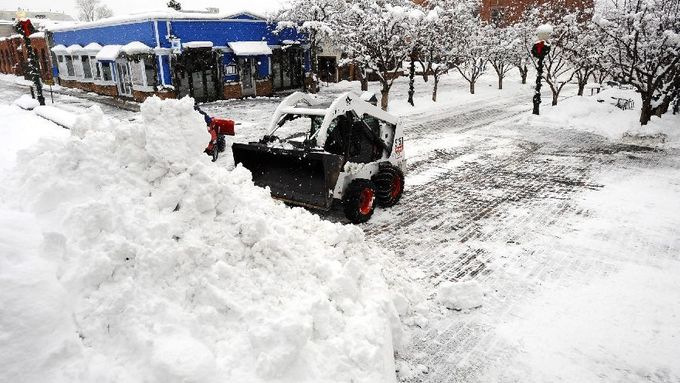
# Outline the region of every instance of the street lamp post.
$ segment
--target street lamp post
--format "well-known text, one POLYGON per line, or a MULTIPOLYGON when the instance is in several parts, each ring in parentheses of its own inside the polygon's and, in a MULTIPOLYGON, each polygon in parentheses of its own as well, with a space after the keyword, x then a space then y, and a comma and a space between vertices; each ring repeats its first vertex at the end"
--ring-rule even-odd
POLYGON ((547 24, 545 24, 538 27, 536 32, 538 37, 538 40, 532 48, 532 55, 538 59, 537 68, 537 75, 535 93, 533 99, 533 114, 538 115, 540 114, 541 95, 540 93, 542 84, 541 83, 544 65, 543 61, 545 57, 550 51, 550 46, 547 41, 548 41, 553 30, 551 26, 547 24))
POLYGON ((30 35, 34 33, 35 29, 30 20, 26 16, 24 12, 18 12, 17 17, 16 29, 23 37, 24 43, 26 50, 28 62, 28 73, 34 83, 36 89, 37 97, 36 97, 40 105, 45 105, 45 99, 43 95, 39 66, 36 56, 31 44, 30 35))

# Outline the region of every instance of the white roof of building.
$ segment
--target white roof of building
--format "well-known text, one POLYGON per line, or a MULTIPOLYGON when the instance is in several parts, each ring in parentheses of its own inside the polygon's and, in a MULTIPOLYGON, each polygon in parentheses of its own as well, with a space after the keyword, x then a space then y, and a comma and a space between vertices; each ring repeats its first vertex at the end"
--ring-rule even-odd
POLYGON ((271 55, 273 51, 269 47, 265 41, 244 41, 240 42, 229 42, 228 45, 233 51, 235 55, 240 56, 248 56, 267 55, 271 55))
POLYGON ((255 12, 245 11, 222 13, 214 13, 206 12, 202 13, 188 12, 183 12, 168 8, 163 10, 143 12, 110 17, 90 22, 80 22, 60 25, 47 29, 51 31, 60 31, 73 30, 97 27, 115 25, 126 23, 161 19, 166 20, 228 20, 241 15, 246 15, 266 21, 266 17, 255 12))
POLYGON ((59 44, 50 49, 52 52, 57 53, 67 53, 67 49, 64 45, 60 44, 59 44))
POLYGON ((148 53, 153 53, 153 49, 141 42, 137 41, 133 41, 123 46, 120 50, 129 55, 148 53))
POLYGON ((213 43, 209 41, 192 41, 188 42, 182 43, 183 48, 211 48, 213 47, 213 43))
POLYGON ((89 53, 94 53, 100 51, 102 48, 103 47, 99 44, 95 42, 91 42, 93 43, 90 43, 83 48, 83 50, 88 52, 89 53))
POLYGON ((101 50, 97 53, 96 58, 99 61, 113 61, 117 58, 120 53, 122 46, 120 45, 106 45, 101 48, 101 50))
POLYGON ((67 52, 67 53, 72 54, 80 53, 83 49, 81 45, 77 44, 73 44, 66 48, 67 52))

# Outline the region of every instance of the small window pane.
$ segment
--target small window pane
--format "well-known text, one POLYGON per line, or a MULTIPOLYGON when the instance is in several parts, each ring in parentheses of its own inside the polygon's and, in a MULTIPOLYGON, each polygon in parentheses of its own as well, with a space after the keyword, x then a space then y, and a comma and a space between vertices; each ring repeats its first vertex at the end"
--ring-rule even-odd
POLYGON ((83 68, 83 72, 84 78, 89 79, 93 78, 92 77, 92 73, 90 64, 90 60, 88 56, 82 56, 81 59, 82 66, 83 68))
POLYGON ((103 63, 101 64, 102 72, 102 76, 104 81, 112 81, 112 74, 111 67, 109 63, 103 63))

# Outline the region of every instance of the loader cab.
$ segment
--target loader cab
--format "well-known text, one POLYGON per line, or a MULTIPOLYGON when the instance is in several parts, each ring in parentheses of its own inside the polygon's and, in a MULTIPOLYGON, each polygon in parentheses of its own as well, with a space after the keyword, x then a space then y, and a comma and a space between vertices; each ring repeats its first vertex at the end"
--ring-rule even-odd
POLYGON ((374 137, 378 136, 379 126, 379 121, 371 116, 371 119, 361 118, 353 113, 349 112, 335 118, 331 123, 328 128, 327 140, 323 147, 326 152, 339 155, 345 157, 345 162, 360 163, 368 163, 379 160, 382 156, 382 149, 376 142, 374 137))

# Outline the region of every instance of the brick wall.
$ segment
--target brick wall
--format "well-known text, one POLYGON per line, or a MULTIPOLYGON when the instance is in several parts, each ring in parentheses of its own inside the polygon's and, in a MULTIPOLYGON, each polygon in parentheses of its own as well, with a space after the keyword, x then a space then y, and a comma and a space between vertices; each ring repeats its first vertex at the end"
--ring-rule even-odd
POLYGON ((223 87, 224 97, 226 99, 235 99, 240 98, 242 97, 241 90, 241 85, 238 81, 233 83, 225 83, 223 87))
MULTIPOLYGON (((28 61, 28 54, 24 46, 23 38, 16 37, 14 38, 6 38, 0 41, 0 73, 11 74, 19 76, 24 76, 28 61)), ((51 85, 52 82, 51 60, 46 38, 31 38, 31 45, 35 51, 43 82, 51 85)))
POLYGON ((17 37, 18 38, 6 38, 0 41, 0 53, 2 57, 0 61, 0 72, 7 74, 23 75, 23 56, 18 48, 23 46, 22 39, 17 37))
POLYGON ((259 96, 271 96, 273 93, 273 85, 272 80, 260 80, 256 81, 256 95, 259 96))
POLYGON ((36 56, 40 68, 41 76, 44 82, 52 83, 52 68, 51 57, 47 42, 45 38, 31 38, 31 44, 36 56))
POLYGON ((143 102, 146 98, 154 96, 154 95, 162 99, 176 98, 176 95, 174 91, 170 92, 166 91, 162 92, 146 92, 135 90, 133 90, 133 99, 138 102, 143 102))
MULTIPOLYGON (((555 10, 567 11, 579 9, 583 10, 592 9, 594 5, 594 0, 482 0, 480 15, 483 20, 488 22, 492 21, 494 13, 500 12, 502 16, 500 19, 500 25, 506 25, 515 23, 521 20, 524 12, 529 8, 541 5, 545 5, 555 10)), ((550 20, 545 21, 550 23, 550 20)))

